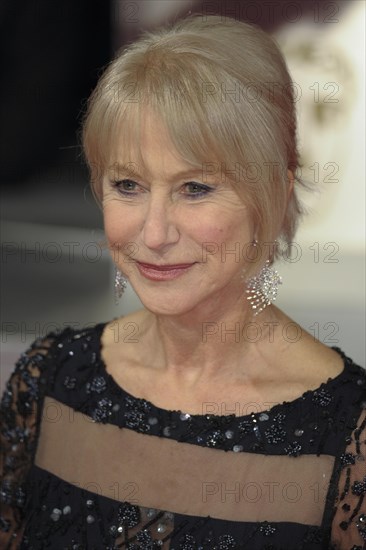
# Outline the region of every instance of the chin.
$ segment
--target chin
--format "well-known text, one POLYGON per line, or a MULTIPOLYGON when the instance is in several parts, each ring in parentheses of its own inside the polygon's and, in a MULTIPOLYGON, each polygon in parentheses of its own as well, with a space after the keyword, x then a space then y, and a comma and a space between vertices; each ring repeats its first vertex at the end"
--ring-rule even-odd
POLYGON ((192 308, 185 306, 180 307, 175 304, 169 305, 165 303, 160 303, 157 301, 145 301, 145 302, 141 300, 145 308, 155 315, 168 316, 178 316, 183 315, 189 312, 192 308))
POLYGON ((197 304, 192 302, 192 296, 184 296, 180 292, 178 297, 176 292, 162 292, 160 296, 148 296, 143 293, 140 294, 136 292, 137 295, 145 308, 152 313, 156 315, 177 316, 183 315, 194 309, 197 304))

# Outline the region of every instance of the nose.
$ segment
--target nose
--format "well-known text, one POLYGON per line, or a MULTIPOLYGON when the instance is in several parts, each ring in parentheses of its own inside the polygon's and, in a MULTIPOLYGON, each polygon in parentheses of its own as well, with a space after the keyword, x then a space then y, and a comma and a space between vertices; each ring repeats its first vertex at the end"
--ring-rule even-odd
POLYGON ((174 215, 174 206, 168 198, 156 195, 158 196, 151 196, 148 204, 143 226, 142 235, 143 242, 149 249, 160 250, 167 246, 177 242, 179 238, 179 234, 174 215))

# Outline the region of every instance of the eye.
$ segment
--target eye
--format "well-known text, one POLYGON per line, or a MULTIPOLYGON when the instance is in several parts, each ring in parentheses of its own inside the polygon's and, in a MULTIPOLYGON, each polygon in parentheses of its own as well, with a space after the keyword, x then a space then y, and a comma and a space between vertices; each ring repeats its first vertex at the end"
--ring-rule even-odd
POLYGON ((185 188, 186 192, 185 194, 189 196, 191 198, 200 198, 208 194, 214 190, 209 186, 192 181, 193 182, 186 182, 183 187, 185 188))
POLYGON ((135 195, 137 192, 139 187, 137 183, 132 180, 128 179, 122 179, 124 180, 114 181, 112 183, 113 187, 117 189, 119 193, 126 196, 131 195, 135 195))

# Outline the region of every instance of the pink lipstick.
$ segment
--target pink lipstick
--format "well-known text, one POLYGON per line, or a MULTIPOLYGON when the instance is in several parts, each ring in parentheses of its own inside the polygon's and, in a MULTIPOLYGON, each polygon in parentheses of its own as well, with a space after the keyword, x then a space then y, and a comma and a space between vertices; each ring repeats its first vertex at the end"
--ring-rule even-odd
POLYGON ((195 263, 189 264, 161 265, 148 264, 139 262, 135 262, 141 275, 148 279, 156 281, 165 281, 172 280, 177 278, 188 271, 195 263))

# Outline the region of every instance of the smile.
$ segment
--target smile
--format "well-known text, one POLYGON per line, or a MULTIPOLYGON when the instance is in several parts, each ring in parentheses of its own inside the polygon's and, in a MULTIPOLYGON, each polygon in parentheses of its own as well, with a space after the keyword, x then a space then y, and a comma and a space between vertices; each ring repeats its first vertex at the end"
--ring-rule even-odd
POLYGON ((163 265, 157 265, 135 262, 141 275, 148 279, 157 281, 161 281, 172 280, 182 275, 188 271, 195 263, 187 264, 163 265))

